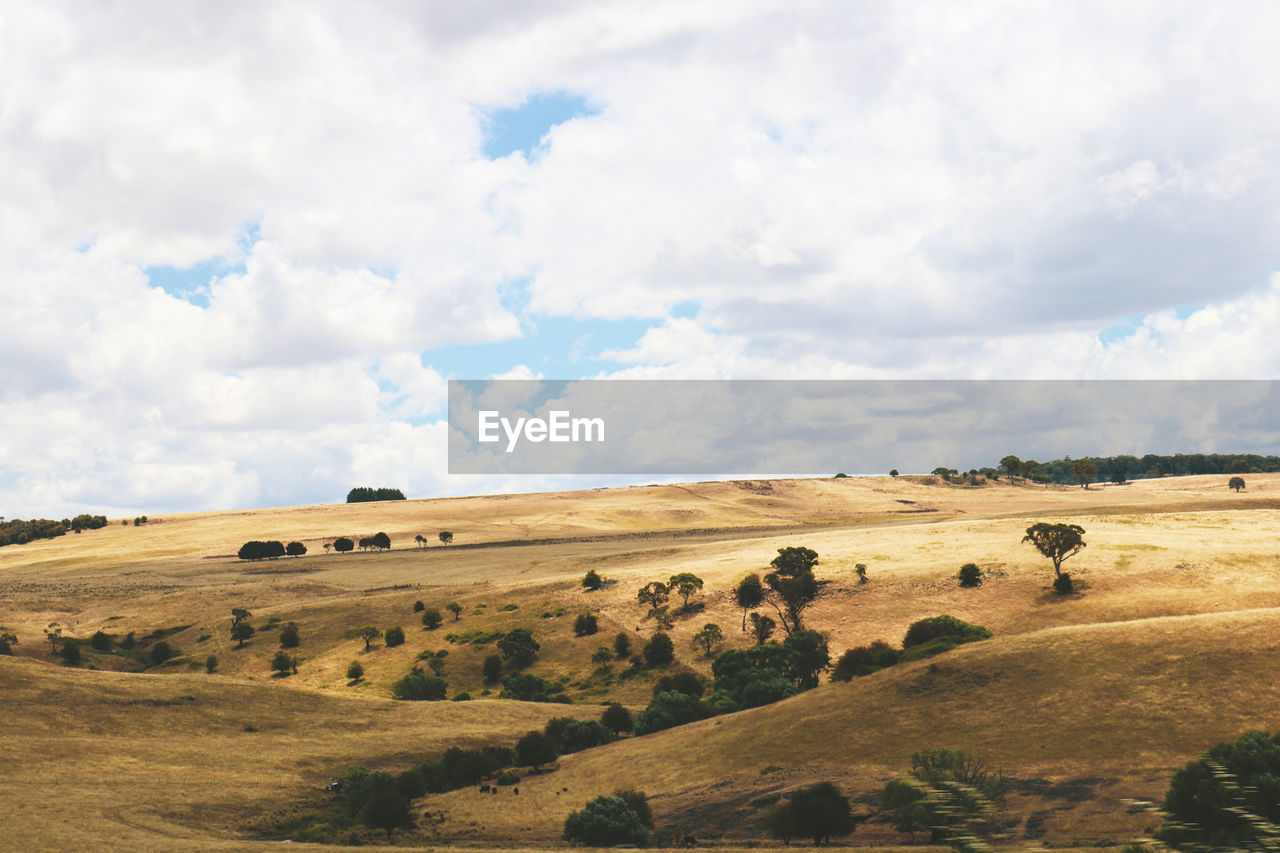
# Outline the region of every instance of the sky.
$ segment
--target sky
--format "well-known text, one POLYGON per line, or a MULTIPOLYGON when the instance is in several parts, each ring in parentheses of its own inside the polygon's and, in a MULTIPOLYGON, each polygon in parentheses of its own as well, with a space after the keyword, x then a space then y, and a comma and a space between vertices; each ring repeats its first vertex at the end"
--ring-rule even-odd
POLYGON ((397 486, 413 497, 594 485, 599 481, 449 476, 446 463, 445 380, 495 378, 900 379, 1269 379, 1280 366, 1280 109, 1280 8, 1271 3, 757 2, 340 2, 112 3, 13 0, 0 7, 0 516, 130 515, 337 501, 354 485, 397 486))

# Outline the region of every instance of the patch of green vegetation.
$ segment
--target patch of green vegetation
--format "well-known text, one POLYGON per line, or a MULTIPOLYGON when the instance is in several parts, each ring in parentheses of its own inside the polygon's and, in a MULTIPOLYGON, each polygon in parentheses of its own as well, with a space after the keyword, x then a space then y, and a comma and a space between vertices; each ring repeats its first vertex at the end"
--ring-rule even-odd
POLYGON ((508 612, 513 611, 519 609, 519 605, 514 603, 510 603, 503 606, 500 610, 500 612, 508 612))
POLYGON ((211 639, 213 635, 206 634, 202 634, 197 638, 196 642, 201 643, 205 642, 211 639))
POLYGON ((479 629, 474 629, 460 634, 446 634, 445 640, 456 645, 468 645, 483 646, 495 642, 504 636, 504 632, 489 632, 479 629))

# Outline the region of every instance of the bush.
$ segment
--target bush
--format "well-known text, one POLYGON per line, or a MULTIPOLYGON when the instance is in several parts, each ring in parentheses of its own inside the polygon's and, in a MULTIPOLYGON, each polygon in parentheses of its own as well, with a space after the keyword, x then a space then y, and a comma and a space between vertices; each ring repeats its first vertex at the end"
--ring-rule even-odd
POLYGON ((374 488, 370 487, 355 487, 349 491, 346 499, 347 503, 367 502, 397 500, 406 500, 401 489, 385 487, 374 488))
POLYGON ((277 651, 274 656, 271 663, 271 669, 281 675, 286 676, 296 667, 295 659, 282 649, 277 651))
POLYGON ((281 629, 280 638, 280 644, 282 648, 295 648, 299 645, 300 641, 298 626, 293 622, 289 622, 281 629))
POLYGON ((486 682, 495 683, 501 678, 502 670, 502 658, 498 655, 493 655, 486 657, 483 663, 482 670, 483 677, 486 682))
POLYGON ((216 671, 218 664, 218 657, 211 655, 206 658, 205 666, 207 674, 212 674, 216 671))
POLYGON ((294 541, 287 544, 285 549, 286 555, 294 557, 302 556, 306 554, 308 549, 303 543, 294 541))
POLYGON ((617 703, 613 703, 606 708, 601 717, 601 724, 616 734, 620 734, 624 732, 632 732, 634 728, 634 722, 631 714, 625 707, 617 703))
POLYGON ((865 676, 897 664, 899 657, 899 652, 881 639, 868 645, 848 650, 841 657, 831 675, 832 681, 848 681, 857 676, 865 676))
POLYGON ((604 579, 592 568, 584 576, 581 583, 582 587, 590 591, 595 591, 601 589, 604 583, 604 579))
POLYGON ((112 643, 111 637, 102 631, 97 631, 91 636, 90 644, 93 649, 100 651, 110 651, 112 643))
POLYGON ((670 664, 674 659, 674 646, 669 636, 662 632, 656 632, 644 647, 643 654, 646 663, 651 666, 660 666, 670 664))
POLYGON ((1268 830, 1265 825, 1280 823, 1280 735, 1254 730, 1241 735, 1235 742, 1221 742, 1173 775, 1163 806, 1169 818, 1156 836, 1180 850, 1200 847, 1216 849, 1269 849, 1277 838, 1274 829, 1268 830))
POLYGON ((447 682, 442 677, 430 676, 415 668, 413 671, 394 682, 391 689, 393 699, 408 701, 440 701, 445 699, 447 695, 447 682))
POLYGON ((630 637, 626 632, 619 632, 614 639, 613 647, 616 658, 620 660, 624 659, 630 656, 631 652, 630 637))
POLYGON ((173 656, 173 651, 169 644, 164 641, 158 641, 153 645, 149 654, 149 658, 152 665, 160 665, 170 660, 173 656))
POLYGON ((452 701, 456 702, 469 701, 473 700, 470 694, 464 691, 458 693, 453 697, 452 701))
POLYGON ((369 827, 384 829, 390 839, 393 829, 411 827, 413 820, 407 801, 398 791, 390 788, 384 788, 373 792, 359 813, 360 821, 369 827))
POLYGON ((691 670, 670 675, 663 676, 655 685, 653 691, 654 696, 663 692, 679 692, 699 699, 705 694, 706 685, 703 679, 691 670))
POLYGON ((615 739, 614 733, 600 722, 592 720, 576 720, 572 718, 557 718, 548 722, 545 733, 555 739, 559 747, 558 751, 562 754, 569 754, 609 743, 615 739))
POLYGON ((521 777, 517 774, 513 772, 506 771, 499 774, 496 778, 496 784, 504 786, 514 785, 519 782, 521 777))
POLYGON ((789 794, 788 801, 780 805, 769 815, 768 824, 771 834, 787 843, 794 837, 812 837, 815 845, 825 844, 833 836, 842 836, 851 833, 856 825, 851 814, 849 801, 833 783, 823 782, 789 794))
POLYGON ((399 626, 394 626, 387 629, 384 636, 384 642, 386 647, 395 647, 403 644, 405 640, 404 630, 399 626))
POLYGON ((582 810, 571 813, 564 825, 563 838, 567 841, 595 847, 604 847, 625 844, 643 846, 647 844, 649 835, 648 829, 628 803, 619 797, 597 797, 589 802, 582 810))
POLYGON ((709 717, 711 712, 695 697, 680 692, 667 692, 658 694, 636 720, 635 731, 637 735, 645 735, 709 717))
POLYGON ((1056 593, 1062 595, 1067 595, 1073 592, 1074 586, 1069 573, 1063 572, 1054 578, 1053 587, 1056 593))
POLYGON ((74 641, 66 640, 59 652, 59 655, 65 664, 71 666, 79 665, 82 659, 82 655, 78 643, 74 641))
POLYGON ((582 636, 595 634, 598 630, 598 621, 596 615, 585 612, 578 615, 575 620, 573 630, 575 636, 582 636))
POLYGON ((980 568, 974 563, 967 563, 960 568, 958 575, 960 586, 965 587, 976 587, 982 584, 982 573, 980 568))
POLYGON ((399 774, 395 780, 396 791, 407 800, 412 800, 420 798, 426 795, 427 791, 425 780, 417 769, 409 769, 399 774))
POLYGON ((612 796, 620 799, 627 803, 647 828, 653 829, 653 818, 646 794, 636 789, 621 789, 613 792, 612 796))
POLYGON ((438 628, 442 623, 442 617, 440 611, 436 608, 427 608, 422 613, 421 620, 426 629, 431 630, 438 628))
POLYGON ((278 541, 250 541, 241 546, 237 555, 240 560, 248 560, 275 559, 286 555, 286 549, 284 544, 278 541))
POLYGON ((346 677, 351 681, 358 681, 363 677, 364 673, 363 666, 357 661, 352 661, 348 667, 346 673, 346 677))
POLYGON ((423 602, 419 600, 414 602, 413 608, 413 612, 419 613, 425 610, 425 606, 423 602))
POLYGON ((950 638, 957 644, 987 639, 991 638, 992 634, 987 628, 970 624, 949 615, 942 615, 917 621, 909 627, 902 644, 904 650, 923 644, 940 637, 950 638))
POLYGON ((517 742, 515 753, 515 759, 518 765, 532 767, 536 772, 542 765, 554 762, 558 755, 557 744, 555 740, 542 732, 530 731, 517 742))
POLYGON ((503 658, 516 668, 523 668, 532 664, 541 646, 527 629, 516 628, 507 633, 497 641, 498 648, 503 658))
POLYGON ((536 675, 525 673, 515 673, 502 677, 503 688, 500 694, 499 698, 523 701, 539 702, 558 701, 553 697, 564 690, 562 686, 548 681, 536 675))

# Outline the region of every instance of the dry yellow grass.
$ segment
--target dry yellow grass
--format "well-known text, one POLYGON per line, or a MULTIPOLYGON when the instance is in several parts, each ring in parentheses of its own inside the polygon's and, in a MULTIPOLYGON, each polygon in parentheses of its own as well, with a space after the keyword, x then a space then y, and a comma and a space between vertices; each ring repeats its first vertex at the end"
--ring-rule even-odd
MULTIPOLYGON (((323 780, 358 762, 403 768, 453 743, 509 742, 557 714, 596 715, 605 697, 643 705, 653 676, 603 686, 587 656, 619 630, 631 633, 636 650, 655 629, 634 599, 637 586, 687 569, 706 579, 705 610, 673 628, 679 658, 695 669, 710 669, 688 640, 707 620, 721 624, 734 644, 744 644, 730 589, 745 572, 762 571, 780 546, 804 544, 821 554, 820 577, 830 581, 808 621, 830 634, 833 652, 881 638, 896 643, 914 620, 944 612, 991 627, 997 638, 926 663, 896 668, 848 685, 828 685, 784 703, 564 758, 557 772, 521 781, 521 794, 494 810, 468 791, 429 798, 424 808, 448 815, 440 839, 536 845, 555 841, 565 815, 594 795, 632 784, 649 792, 660 819, 691 830, 741 832, 759 811, 749 801, 820 778, 835 778, 860 797, 869 796, 924 746, 967 747, 1023 777, 1056 781, 1093 777, 1082 801, 1027 790, 1010 798, 1011 815, 1047 812, 1048 841, 1123 839, 1152 826, 1151 814, 1127 811, 1122 798, 1159 799, 1171 770, 1213 742, 1252 726, 1273 725, 1278 704, 1274 638, 1280 605, 1274 532, 1280 519, 1280 475, 1250 476, 1246 493, 1230 493, 1223 477, 1180 478, 1085 490, 1002 484, 978 489, 884 478, 731 483, 180 515, 138 528, 121 526, 0 550, 0 624, 19 634, 18 658, 0 659, 6 725, 0 793, 9 807, 0 825, 8 844, 27 849, 78 849, 100 843, 133 849, 235 849, 258 816, 312 795, 323 780), (447 632, 506 630, 521 624, 544 645, 535 673, 568 676, 577 706, 501 702, 394 703, 386 690, 423 649, 448 649, 450 690, 483 691, 479 664, 494 648, 448 644, 447 632), (49 656, 42 629, 55 620, 73 637, 189 626, 168 638, 184 655, 173 665, 144 674, 63 668, 49 656), (1065 566, 1084 584, 1082 594, 1066 601, 1049 593, 1050 564, 1019 539, 1030 522, 1059 517, 1084 525, 1089 546, 1065 566), (252 609, 254 627, 295 620, 302 632, 300 672, 286 680, 269 677, 276 635, 270 628, 238 651, 228 637, 230 609, 252 609), (246 539, 303 540, 312 551, 305 558, 246 564, 230 557, 246 539), (326 555, 320 545, 339 535, 367 535, 388 532, 397 550, 381 554, 326 555), (405 627, 406 645, 368 651, 343 632, 361 624, 405 627), (432 606, 461 602, 463 618, 424 633, 410 605, 419 599, 432 606), (969 560, 990 571, 983 588, 960 590, 953 576, 969 560), (572 638, 572 617, 585 608, 600 615, 599 636, 572 638), (589 567, 615 582, 596 594, 577 583, 589 567), (366 667, 365 684, 348 686, 345 667, 356 658, 366 667), (870 583, 857 584, 854 564, 868 564, 870 583), (219 658, 219 675, 205 676, 202 661, 219 658), (435 541, 442 528, 456 534, 451 548, 435 541), (424 551, 412 546, 415 533, 435 543, 424 551)), ((862 827, 850 841, 887 844, 898 837, 882 828, 862 827)), ((89 663, 105 671, 120 662, 92 654, 89 663)))

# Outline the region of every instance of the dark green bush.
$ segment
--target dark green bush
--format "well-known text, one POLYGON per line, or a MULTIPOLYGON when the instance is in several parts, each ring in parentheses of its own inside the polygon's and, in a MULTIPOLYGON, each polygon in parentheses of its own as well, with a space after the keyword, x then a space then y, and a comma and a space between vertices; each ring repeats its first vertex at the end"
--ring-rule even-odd
POLYGON ((653 696, 665 692, 680 692, 700 699, 705 693, 706 685, 703 679, 695 673, 690 671, 685 671, 671 675, 666 675, 660 678, 653 688, 653 696))
POLYGON ((651 666, 659 666, 670 664, 674 659, 674 646, 669 636, 662 632, 657 632, 646 644, 643 651, 643 655, 647 664, 651 666))
POLYGON ((407 800, 413 800, 425 796, 427 792, 426 784, 420 772, 414 768, 401 773, 396 777, 395 786, 397 792, 407 800))
POLYGON ((577 720, 570 718, 557 718, 548 722, 545 733, 557 740, 560 754, 569 754, 609 743, 615 739, 614 733, 599 721, 589 720, 577 720))
POLYGON ((952 639, 957 644, 992 638, 992 633, 984 627, 970 624, 949 615, 941 615, 917 621, 909 627, 902 644, 904 650, 927 643, 937 638, 944 637, 952 639))
POLYGON ((564 825, 563 839, 570 842, 595 847, 605 847, 625 844, 644 846, 648 843, 649 831, 627 801, 617 797, 597 797, 589 802, 582 810, 571 813, 564 825))
POLYGON ((419 600, 414 603, 412 610, 416 613, 419 613, 425 610, 425 604, 419 600))
POLYGON ((636 734, 643 735, 663 730, 705 718, 711 715, 711 711, 698 698, 674 691, 656 695, 636 720, 635 727, 636 734))
POLYGON ((91 636, 90 644, 93 649, 100 651, 110 651, 112 643, 111 637, 102 631, 97 631, 91 636))
POLYGON ((598 630, 598 621, 596 616, 591 613, 581 613, 575 619, 573 630, 575 636, 582 636, 595 634, 598 630))
POLYGON ((536 675, 528 673, 513 673, 502 677, 503 688, 499 697, 503 699, 512 699, 521 701, 544 702, 556 701, 555 694, 563 692, 563 686, 546 680, 536 675))
POLYGON ((399 626, 394 626, 387 629, 384 635, 384 640, 385 646, 389 648, 401 645, 405 642, 405 634, 403 628, 399 626))
POLYGON ((581 583, 582 587, 590 591, 595 591, 600 589, 604 585, 604 580, 594 569, 590 569, 584 576, 581 583))
POLYGON ((78 642, 70 640, 64 640, 62 647, 59 651, 59 655, 65 664, 70 666, 74 666, 81 663, 82 657, 78 642))
POLYGON ((173 651, 169 644, 164 641, 158 641, 152 647, 149 654, 149 659, 152 665, 160 665, 170 660, 173 656, 173 651))
POLYGON ((982 573, 980 568, 974 563, 967 563, 960 568, 958 575, 960 586, 965 587, 976 587, 982 584, 982 573))
POLYGON ((630 637, 626 632, 619 632, 614 639, 613 647, 615 655, 619 660, 627 658, 631 654, 630 637))
POLYGON ((280 638, 280 644, 282 648, 295 648, 300 644, 300 640, 298 626, 293 622, 289 622, 281 629, 280 638))
POLYGON ((392 697, 397 700, 416 701, 440 701, 445 699, 447 694, 447 682, 443 678, 427 675, 421 671, 416 669, 393 683, 391 690, 392 697))
POLYGON ((855 677, 865 676, 896 664, 899 659, 899 652, 883 640, 877 640, 869 645, 850 649, 843 654, 832 672, 831 679, 835 681, 848 681, 855 677))
POLYGON ((502 658, 498 655, 492 655, 487 657, 484 661, 482 669, 483 677, 486 682, 493 683, 497 682, 501 678, 502 670, 502 658))
POLYGON ((433 630, 439 627, 442 623, 442 616, 439 610, 435 608, 426 608, 422 613, 421 619, 424 626, 429 630, 433 630))
POLYGON ((606 708, 601 717, 601 723, 607 728, 616 734, 634 731, 634 722, 631 714, 625 707, 617 703, 613 703, 606 708))
POLYGON ((536 771, 543 765, 554 762, 559 754, 558 749, 559 745, 554 738, 550 737, 543 732, 531 731, 521 738, 517 743, 515 751, 515 760, 519 766, 531 767, 536 771))

